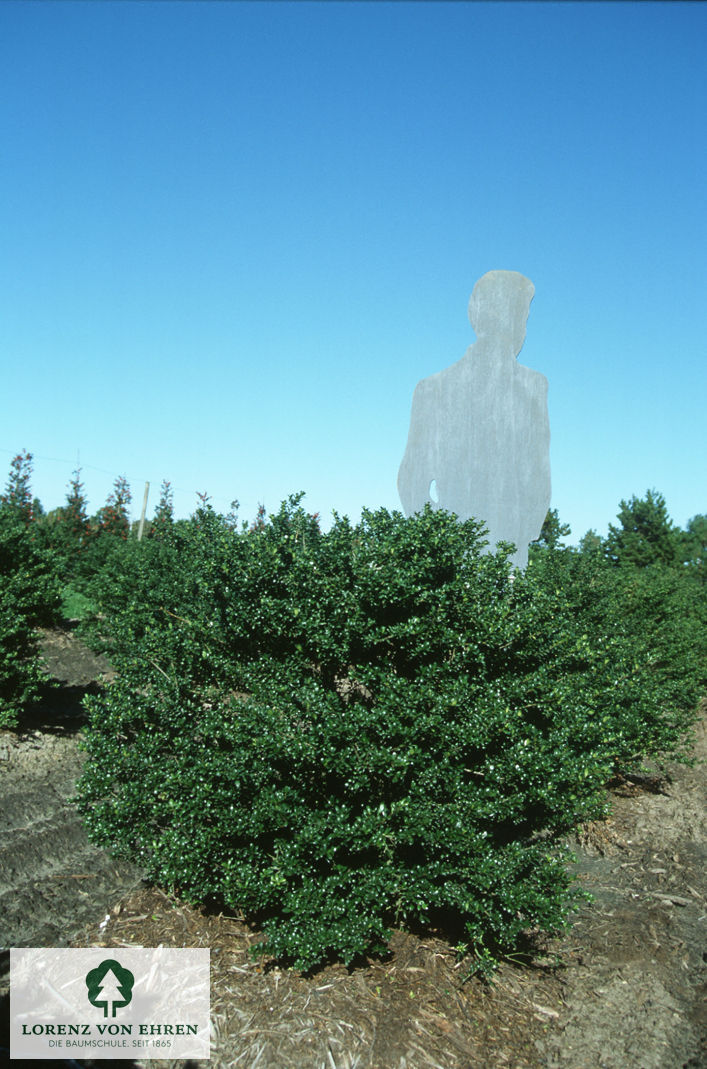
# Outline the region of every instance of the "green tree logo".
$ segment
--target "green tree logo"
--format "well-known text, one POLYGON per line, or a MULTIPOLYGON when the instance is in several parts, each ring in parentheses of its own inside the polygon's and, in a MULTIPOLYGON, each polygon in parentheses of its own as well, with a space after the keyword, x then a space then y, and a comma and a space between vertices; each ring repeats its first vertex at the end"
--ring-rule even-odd
POLYGON ((98 1007, 103 1006, 105 1017, 115 1017, 116 1008, 128 1005, 132 999, 132 990, 134 983, 134 975, 128 970, 122 967, 116 960, 106 959, 98 966, 87 974, 85 978, 90 1003, 98 1007))

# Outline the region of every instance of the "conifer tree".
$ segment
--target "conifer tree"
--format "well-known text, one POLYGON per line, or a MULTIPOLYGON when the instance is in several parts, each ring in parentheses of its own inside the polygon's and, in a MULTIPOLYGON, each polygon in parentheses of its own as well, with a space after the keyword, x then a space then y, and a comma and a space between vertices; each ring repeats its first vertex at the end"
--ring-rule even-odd
POLYGON ((579 551, 584 555, 588 555, 601 553, 602 549, 602 539, 594 529, 589 529, 582 537, 579 542, 579 551))
POLYGON ((571 529, 569 525, 561 522, 557 509, 550 509, 547 513, 541 529, 540 536, 535 544, 541 546, 553 549, 561 547, 561 540, 567 537, 571 534, 571 529))
POLYGON ((661 494, 654 490, 647 490, 645 497, 640 499, 633 496, 629 502, 621 500, 618 516, 619 525, 610 524, 605 546, 605 552, 608 559, 616 565, 644 567, 654 564, 672 565, 678 563, 680 552, 680 541, 679 534, 669 517, 665 500, 661 494))
POLYGON ((98 513, 98 519, 99 529, 102 534, 111 534, 127 540, 130 528, 129 515, 128 509, 132 499, 130 487, 126 477, 118 476, 114 482, 113 489, 107 499, 106 504, 98 513))
POLYGON ((173 522, 173 493, 170 481, 163 480, 160 491, 160 497, 157 505, 149 532, 149 535, 153 537, 160 537, 173 522))
POLYGON ((0 507, 10 509, 22 522, 29 523, 33 518, 33 500, 30 486, 32 471, 32 455, 28 451, 23 451, 13 458, 4 494, 0 496, 0 507))
POLYGON ((81 473, 80 468, 73 472, 73 476, 69 486, 66 503, 62 516, 62 521, 66 529, 79 543, 85 538, 88 528, 87 503, 83 484, 80 477, 81 473))

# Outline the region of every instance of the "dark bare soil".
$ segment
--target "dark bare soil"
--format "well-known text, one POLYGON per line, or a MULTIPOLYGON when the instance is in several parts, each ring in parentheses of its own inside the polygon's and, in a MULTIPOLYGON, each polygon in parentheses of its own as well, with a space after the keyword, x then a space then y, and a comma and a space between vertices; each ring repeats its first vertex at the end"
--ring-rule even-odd
MULTIPOLYGON (((190 906, 141 881, 138 870, 112 861, 88 842, 69 801, 82 759, 76 747, 81 727, 79 695, 109 668, 66 632, 44 634, 44 652, 52 672, 66 685, 20 734, 0 733, 0 945, 203 946, 211 948, 213 1045, 210 1066, 273 1069, 640 1069, 707 1069, 707 946, 707 874, 705 765, 668 767, 667 774, 639 777, 613 786, 611 817, 586 827, 574 845, 581 884, 594 895, 566 936, 537 946, 531 959, 503 962, 492 985, 466 978, 470 962, 459 962, 440 932, 393 933, 388 960, 372 960, 350 970, 335 964, 307 978, 278 968, 265 958, 254 960, 248 952, 259 936, 238 917, 215 915, 190 906)), ((696 758, 707 758, 707 731, 703 714, 696 735, 696 758)), ((155 1068, 178 1063, 150 1062, 155 1068)))
POLYGON ((0 1063, 7 1045, 2 1036, 6 1025, 10 947, 67 946, 76 930, 108 912, 117 899, 140 885, 142 874, 131 865, 115 862, 105 853, 89 843, 79 817, 70 801, 84 758, 77 746, 84 715, 80 703, 83 695, 111 676, 109 664, 89 651, 69 630, 41 633, 41 645, 48 670, 62 684, 57 690, 48 690, 41 704, 25 716, 17 732, 0 732, 0 1004, 0 1063))

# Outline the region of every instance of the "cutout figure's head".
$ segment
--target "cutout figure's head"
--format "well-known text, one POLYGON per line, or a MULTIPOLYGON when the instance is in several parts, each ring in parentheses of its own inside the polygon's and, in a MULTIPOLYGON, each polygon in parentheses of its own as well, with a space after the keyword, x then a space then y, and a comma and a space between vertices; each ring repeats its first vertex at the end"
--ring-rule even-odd
POLYGON ((535 290, 531 281, 519 272, 495 270, 485 274, 475 285, 469 302, 468 313, 470 322, 478 338, 488 337, 511 344, 515 357, 519 354, 525 339, 528 314, 535 290))

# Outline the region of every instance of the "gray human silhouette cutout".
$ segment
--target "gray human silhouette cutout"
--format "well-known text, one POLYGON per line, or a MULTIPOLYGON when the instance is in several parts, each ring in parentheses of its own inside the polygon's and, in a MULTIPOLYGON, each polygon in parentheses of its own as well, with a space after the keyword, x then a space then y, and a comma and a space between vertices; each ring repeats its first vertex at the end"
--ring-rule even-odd
POLYGON ((398 473, 398 491, 407 516, 422 510, 426 503, 455 513, 462 520, 474 517, 483 521, 488 530, 488 551, 493 551, 499 539, 511 542, 517 547, 510 559, 516 568, 526 568, 529 543, 538 538, 551 500, 549 448, 550 437, 546 377, 516 362, 525 340, 527 320, 535 289, 531 281, 515 271, 489 271, 474 285, 467 314, 478 339, 454 365, 419 382, 414 391, 407 447, 398 473))

